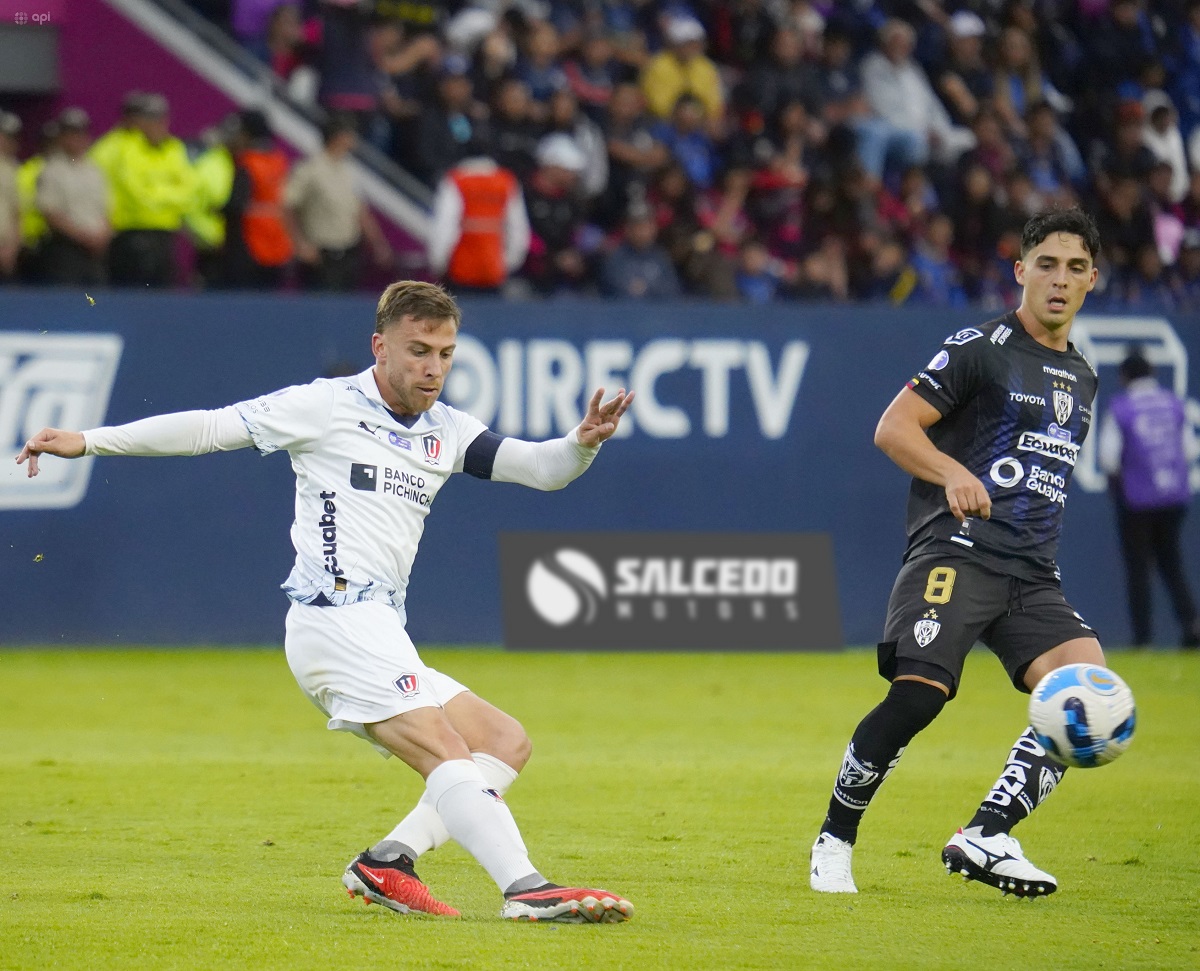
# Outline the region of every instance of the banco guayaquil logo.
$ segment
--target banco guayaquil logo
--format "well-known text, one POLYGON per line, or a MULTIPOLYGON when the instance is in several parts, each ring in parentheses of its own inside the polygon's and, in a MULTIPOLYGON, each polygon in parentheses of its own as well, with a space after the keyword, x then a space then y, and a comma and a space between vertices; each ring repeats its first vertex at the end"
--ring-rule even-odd
POLYGON ((582 552, 572 549, 562 549, 534 560, 530 568, 526 580, 526 590, 530 605, 545 622, 557 626, 564 626, 574 622, 593 623, 596 619, 600 602, 608 597, 608 585, 603 572, 595 561, 582 552))
MULTIPOLYGON (((0 452, 14 456, 31 436, 44 427, 93 428, 103 424, 123 346, 119 334, 39 334, 28 332, 0 332, 0 452)), ((38 477, 29 480, 25 467, 10 461, 0 466, 0 509, 72 508, 85 498, 93 459, 85 457, 75 460, 43 459, 38 477)))

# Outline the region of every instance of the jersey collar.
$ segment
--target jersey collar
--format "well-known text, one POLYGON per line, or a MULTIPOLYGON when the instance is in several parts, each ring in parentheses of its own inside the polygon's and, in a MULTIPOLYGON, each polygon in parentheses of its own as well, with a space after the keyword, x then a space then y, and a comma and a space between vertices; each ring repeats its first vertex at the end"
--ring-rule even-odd
POLYGON ((429 416, 429 412, 425 412, 419 415, 411 422, 406 421, 396 413, 391 410, 381 396, 374 374, 374 368, 372 367, 360 373, 357 377, 359 388, 366 397, 381 408, 401 426, 411 430, 418 426, 429 416))

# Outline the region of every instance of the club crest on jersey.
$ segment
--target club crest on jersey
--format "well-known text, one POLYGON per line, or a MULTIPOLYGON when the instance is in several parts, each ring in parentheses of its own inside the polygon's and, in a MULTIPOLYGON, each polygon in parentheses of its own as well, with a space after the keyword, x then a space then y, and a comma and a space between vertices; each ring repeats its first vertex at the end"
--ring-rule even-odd
POLYGON ((1066 391, 1056 389, 1053 392, 1053 400, 1055 415, 1060 426, 1066 424, 1072 413, 1074 405, 1073 397, 1066 391))
POLYGON ((421 436, 421 443, 423 448, 425 460, 430 464, 436 465, 440 456, 442 448, 442 444, 440 439, 435 433, 429 433, 421 436))
POLYGON ((404 698, 410 698, 419 693, 419 685, 418 676, 414 674, 405 674, 395 680, 394 684, 401 693, 404 698))
POLYGON ((933 641, 940 631, 941 625, 937 618, 936 611, 930 610, 914 625, 914 636, 919 646, 923 648, 933 641))

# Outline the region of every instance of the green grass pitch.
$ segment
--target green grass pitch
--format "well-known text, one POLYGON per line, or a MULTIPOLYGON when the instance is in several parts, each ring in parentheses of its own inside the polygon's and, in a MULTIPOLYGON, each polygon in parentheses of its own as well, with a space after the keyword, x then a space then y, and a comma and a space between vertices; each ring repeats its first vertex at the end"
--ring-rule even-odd
POLYGON ((369 969, 927 969, 1200 969, 1197 915, 1200 887, 1200 654, 1115 652, 1110 659, 1136 692, 1141 720, 1130 752, 1108 768, 1071 772, 1046 806, 1016 831, 1031 859, 1059 877, 1060 891, 1048 899, 1023 902, 944 874, 938 854, 945 839, 969 818, 1024 723, 1024 702, 987 654, 972 655, 959 699, 911 747, 867 815, 856 851, 857 897, 815 895, 807 887, 807 858, 848 734, 885 691, 869 651, 823 656, 530 655, 465 649, 424 651, 427 659, 521 719, 535 741, 534 759, 508 797, 536 864, 552 879, 615 888, 634 900, 638 913, 628 924, 593 926, 516 925, 498 920, 499 895, 482 870, 453 844, 421 860, 419 871, 438 896, 463 910, 463 920, 399 916, 345 897, 338 877, 349 858, 387 832, 420 794, 419 778, 352 737, 330 732, 295 687, 280 650, 0 651, 0 969, 264 969, 358 971, 369 969))

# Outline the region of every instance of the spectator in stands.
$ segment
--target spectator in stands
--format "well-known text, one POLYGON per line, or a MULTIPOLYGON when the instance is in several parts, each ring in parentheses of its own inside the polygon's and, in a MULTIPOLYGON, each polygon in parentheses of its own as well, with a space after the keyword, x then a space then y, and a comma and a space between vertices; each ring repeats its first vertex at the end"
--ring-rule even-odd
POLYGON ((17 183, 17 139, 22 127, 19 117, 11 113, 0 111, 0 282, 4 282, 14 277, 21 242, 20 227, 20 207, 17 183))
POLYGON ((1146 246, 1155 246, 1153 217, 1143 185, 1132 176, 1122 175, 1112 181, 1111 188, 1101 200, 1101 205, 1096 215, 1096 223, 1104 241, 1104 252, 1117 278, 1132 270, 1137 253, 1146 246))
POLYGON ((653 211, 646 202, 636 202, 630 206, 625 218, 621 243, 604 257, 601 274, 601 292, 609 296, 643 299, 667 299, 679 296, 681 291, 678 276, 668 253, 657 241, 658 227, 653 211))
POLYGON ((998 182, 1015 167, 1017 156, 1012 144, 1006 134, 1000 114, 995 110, 985 107, 978 112, 972 123, 971 129, 976 143, 959 158, 959 167, 974 164, 982 164, 998 182))
POLYGON ((671 156, 667 147, 654 136, 651 124, 645 112, 645 102, 640 88, 633 82, 625 82, 615 86, 604 125, 609 164, 609 177, 605 195, 598 208, 599 221, 606 227, 615 226, 632 203, 645 201, 653 174, 666 165, 671 156))
POLYGON ((590 119, 597 124, 603 125, 614 89, 624 73, 615 59, 611 40, 603 29, 594 29, 584 32, 578 55, 565 61, 563 65, 563 71, 570 89, 578 101, 581 108, 590 119))
POLYGON ((1184 140, 1178 126, 1176 113, 1170 97, 1162 90, 1152 90, 1143 95, 1142 106, 1145 116, 1141 140, 1157 160, 1168 163, 1171 173, 1169 192, 1172 201, 1181 201, 1188 190, 1189 171, 1184 140))
POLYGON ((435 195, 427 245, 430 270, 459 296, 469 293, 499 293, 512 276, 524 263, 529 251, 531 236, 529 220, 520 183, 515 174, 481 152, 471 152, 442 178, 435 195))
POLYGON ((801 100, 809 106, 815 106, 814 96, 819 84, 816 69, 804 60, 802 42, 799 32, 795 28, 785 25, 776 30, 771 41, 769 58, 752 66, 738 93, 738 100, 742 105, 751 106, 765 119, 775 118, 784 104, 801 100))
POLYGON ((982 105, 991 101, 994 88, 994 77, 984 58, 983 43, 987 30, 985 22, 975 13, 966 9, 955 12, 946 25, 947 49, 945 60, 936 68, 932 76, 936 78, 936 89, 954 124, 968 126, 982 105))
POLYGON ((37 184, 37 205, 51 230, 42 254, 44 282, 61 285, 97 286, 105 282, 107 251, 112 238, 112 228, 109 217, 111 199, 107 179, 101 169, 86 155, 90 142, 90 118, 82 108, 73 107, 64 110, 57 118, 60 133, 56 149, 48 158, 37 184))
POLYGON ((535 152, 543 128, 532 118, 530 94, 527 83, 517 77, 508 77, 498 82, 492 98, 491 115, 486 131, 488 153, 499 165, 515 174, 520 181, 525 182, 536 167, 535 152))
POLYGON ((655 212, 659 231, 659 240, 671 256, 686 292, 696 295, 725 300, 736 299, 737 293, 734 277, 735 263, 719 250, 712 232, 701 225, 697 212, 697 192, 682 166, 673 161, 657 173, 651 185, 648 200, 655 212))
POLYGON ((358 141, 356 121, 346 116, 334 116, 323 127, 323 149, 295 166, 287 183, 284 200, 292 215, 295 247, 302 286, 312 290, 347 291, 356 287, 361 267, 361 244, 365 240, 377 265, 384 267, 390 264, 392 254, 379 226, 363 199, 351 158, 358 141))
POLYGON ((196 204, 195 177, 184 144, 169 132, 169 105, 161 94, 146 94, 140 100, 140 109, 133 119, 134 130, 118 141, 119 150, 106 173, 112 193, 114 237, 109 248, 109 281, 116 286, 136 286, 167 287, 175 283, 174 243, 185 214, 196 204))
POLYGON ((964 286, 969 296, 976 297, 980 294, 984 269, 992 258, 1001 233, 1004 228, 1003 212, 997 200, 997 184, 987 167, 980 163, 975 163, 964 170, 957 195, 950 209, 954 233, 956 261, 961 271, 964 286))
POLYGON ((1093 142, 1089 158, 1089 164, 1097 193, 1102 197, 1109 193, 1114 182, 1122 177, 1144 182, 1155 162, 1155 156, 1143 141, 1144 110, 1138 101, 1129 99, 1121 102, 1116 108, 1110 130, 1111 134, 1108 140, 1093 142))
POLYGON ((230 24, 234 36, 256 56, 265 57, 264 39, 272 16, 280 5, 286 4, 287 0, 232 0, 230 24))
POLYGON ((565 134, 575 142, 586 160, 585 168, 580 176, 579 188, 585 199, 593 200, 600 196, 606 188, 608 179, 608 160, 604 137, 599 126, 583 113, 573 92, 565 86, 553 93, 550 98, 546 129, 546 134, 557 133, 565 134))
POLYGON ((994 86, 994 106, 1008 134, 1016 138, 1026 137, 1025 114, 1029 106, 1038 101, 1044 101, 1057 111, 1068 111, 1071 104, 1050 82, 1042 70, 1030 36, 1018 27, 1006 27, 1001 35, 994 86))
POLYGON ((1116 92, 1129 85, 1138 85, 1146 69, 1160 59, 1159 45, 1148 15, 1142 8, 1139 0, 1111 0, 1107 13, 1083 32, 1084 60, 1084 89, 1104 115, 1109 111, 1116 92))
POLYGON ((929 220, 922 236, 918 241, 909 263, 916 276, 916 283, 910 298, 911 303, 928 306, 951 307, 961 307, 967 305, 967 298, 959 271, 953 260, 951 252, 954 236, 953 224, 948 216, 937 212, 929 220))
POLYGON ((371 31, 369 45, 377 82, 376 87, 379 111, 370 124, 360 130, 376 148, 386 153, 394 149, 396 141, 408 136, 423 107, 422 102, 425 93, 422 80, 441 63, 442 47, 434 35, 422 34, 409 38, 398 20, 390 20, 375 25, 371 31))
POLYGON ((1172 170, 1169 163, 1161 160, 1156 163, 1149 176, 1146 193, 1153 221, 1155 242, 1163 264, 1169 266, 1175 262, 1185 229, 1183 206, 1171 199, 1172 170))
POLYGON ((322 39, 318 50, 319 102, 326 110, 354 118, 359 132, 366 132, 376 111, 382 81, 373 62, 371 47, 371 19, 369 7, 355 0, 317 0, 322 22, 322 39))
POLYGON ((534 118, 545 121, 549 113, 549 100, 554 93, 569 86, 560 61, 560 44, 557 29, 548 21, 534 21, 529 26, 514 73, 528 85, 533 103, 534 118))
POLYGON ((712 57, 721 64, 731 66, 741 74, 768 58, 772 39, 780 23, 780 16, 784 11, 784 4, 768 4, 763 0, 736 0, 736 2, 721 2, 708 5, 713 36, 712 57))
POLYGON ((679 97, 668 122, 659 122, 653 129, 653 136, 665 146, 673 158, 682 165, 691 181, 700 189, 707 189, 713 186, 717 178, 720 161, 716 145, 706 129, 705 124, 704 108, 699 98, 686 92, 679 97))
POLYGON ((876 117, 884 120, 903 137, 890 139, 889 148, 896 156, 894 160, 899 166, 923 165, 932 160, 951 165, 975 141, 971 132, 954 124, 913 55, 916 33, 907 22, 892 17, 879 30, 879 49, 867 54, 862 63, 863 91, 876 117))
POLYGON ((1082 157, 1072 138, 1059 124, 1054 111, 1046 102, 1035 102, 1027 109, 1025 122, 1027 137, 1017 148, 1017 165, 1029 175, 1036 190, 1045 198, 1054 204, 1065 207, 1071 206, 1086 183, 1087 172, 1082 157))
POLYGON ((230 146, 241 134, 241 117, 239 113, 231 113, 217 126, 201 133, 199 151, 192 163, 198 198, 185 217, 185 224, 196 250, 196 272, 198 285, 207 288, 218 287, 223 283, 226 222, 224 211, 233 187, 235 164, 230 146))
POLYGON ((1104 302, 1107 307, 1129 313, 1154 314, 1173 313, 1177 308, 1176 294, 1171 286, 1157 248, 1152 242, 1139 247, 1134 256, 1133 266, 1114 283, 1104 302))
POLYGON ((415 143, 408 167, 416 176, 433 189, 443 175, 463 157, 468 145, 483 141, 486 137, 483 120, 484 109, 475 99, 469 72, 469 62, 460 54, 448 54, 442 59, 435 103, 425 107, 417 121, 415 143))
POLYGON ((586 166, 586 160, 573 139, 559 132, 542 138, 537 149, 537 167, 527 188, 526 201, 532 232, 531 252, 525 275, 539 292, 545 295, 569 292, 580 292, 585 288, 589 274, 589 253, 581 238, 586 219, 586 207, 578 187, 580 177, 586 166))
POLYGON ((224 252, 223 285, 232 288, 277 289, 284 281, 284 274, 294 254, 292 218, 285 203, 289 169, 289 159, 274 141, 265 115, 259 110, 243 111, 232 146, 235 168, 230 194, 224 210, 227 228, 224 252))
POLYGON ((741 242, 738 248, 738 260, 735 281, 739 297, 746 302, 758 305, 774 302, 779 296, 787 274, 786 267, 783 261, 773 257, 767 246, 758 237, 750 236, 741 242))
POLYGON ((18 256, 18 277, 22 282, 31 283, 40 282, 42 270, 41 253, 49 233, 49 227, 36 203, 37 183, 47 159, 56 149, 60 132, 57 121, 49 120, 40 127, 39 149, 19 165, 17 172, 17 188, 20 214, 21 250, 18 256))
POLYGON ((314 25, 305 22, 298 3, 284 1, 272 11, 268 19, 261 55, 273 72, 283 83, 290 99, 302 104, 315 104, 320 81, 316 65, 318 58, 318 37, 314 25))
POLYGON ((775 113, 768 128, 752 147, 750 162, 753 166, 750 198, 748 204, 755 226, 773 255, 793 259, 799 259, 804 243, 805 192, 814 165, 819 165, 818 152, 809 139, 809 118, 804 101, 798 97, 784 102, 775 113))
POLYGON ((664 37, 667 47, 649 60, 642 73, 640 82, 650 113, 664 121, 672 116, 681 97, 690 96, 700 103, 709 134, 720 138, 724 133, 725 96, 718 68, 704 53, 706 33, 700 22, 692 16, 675 14, 668 17, 664 30, 664 37))
POLYGON ((1182 313, 1194 314, 1200 310, 1200 229, 1185 230, 1177 260, 1170 272, 1170 281, 1178 310, 1182 313))

